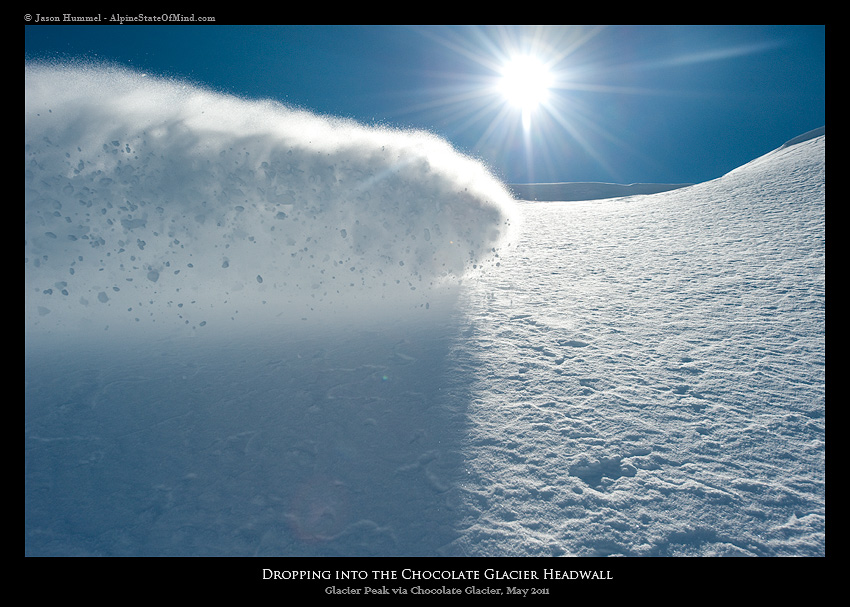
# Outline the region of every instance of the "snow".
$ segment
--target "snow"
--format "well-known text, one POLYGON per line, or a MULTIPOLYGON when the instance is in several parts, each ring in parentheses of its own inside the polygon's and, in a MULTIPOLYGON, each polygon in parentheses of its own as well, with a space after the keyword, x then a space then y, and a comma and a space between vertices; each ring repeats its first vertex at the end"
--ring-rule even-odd
POLYGON ((358 125, 119 70, 88 67, 32 66, 26 69, 25 138, 25 555, 54 556, 825 556, 825 132, 803 137, 712 181, 654 194, 574 202, 516 202, 485 168, 431 135, 358 125))
POLYGON ((534 201, 580 201, 622 197, 643 194, 652 194, 694 185, 688 183, 676 184, 641 183, 623 184, 596 182, 563 182, 555 183, 511 184, 509 187, 515 197, 525 200, 534 201))
POLYGON ((60 67, 36 64, 26 68, 25 161, 27 329, 39 335, 103 330, 164 333, 208 327, 208 331, 274 318, 311 320, 376 313, 381 301, 391 312, 432 305, 468 271, 494 261, 510 229, 511 194, 482 165, 455 152, 447 143, 427 133, 365 127, 345 120, 322 117, 271 102, 250 102, 180 83, 154 79, 120 69, 105 70, 90 66, 60 67))

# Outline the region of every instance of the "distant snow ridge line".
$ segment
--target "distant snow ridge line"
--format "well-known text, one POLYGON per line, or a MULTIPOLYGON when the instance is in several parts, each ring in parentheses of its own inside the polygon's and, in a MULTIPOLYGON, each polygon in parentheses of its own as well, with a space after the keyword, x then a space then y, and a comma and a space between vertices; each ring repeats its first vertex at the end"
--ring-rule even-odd
MULTIPOLYGON (((509 187, 518 199, 533 201, 576 201, 595 200, 660 193, 695 185, 691 183, 642 183, 622 184, 598 182, 563 182, 554 183, 509 184, 509 187)), ((777 154, 797 144, 825 135, 825 126, 802 134, 786 142, 769 154, 777 154)), ((741 167, 736 168, 733 172, 748 166, 762 163, 765 157, 761 157, 741 167)))
POLYGON ((782 156, 793 153, 792 148, 798 145, 820 137, 825 137, 825 125, 802 134, 789 140, 779 147, 731 171, 726 175, 730 175, 748 171, 776 161, 782 156))
POLYGON ((817 137, 825 135, 825 125, 802 134, 784 143, 779 149, 790 147, 799 143, 801 143, 817 137))
POLYGON ((533 201, 580 201, 605 199, 629 196, 655 194, 694 185, 690 183, 669 184, 657 183, 644 183, 622 184, 598 182, 564 182, 554 183, 510 184, 509 187, 518 199, 533 201))
POLYGON ((430 296, 483 266, 493 267, 511 229, 511 194, 483 165, 454 151, 448 143, 428 133, 367 127, 350 121, 322 117, 267 101, 250 101, 126 70, 101 67, 33 64, 25 66, 25 245, 26 325, 31 331, 141 324, 204 326, 211 320, 233 320, 241 314, 299 318, 320 311, 375 313, 376 301, 395 309, 428 307, 430 296))

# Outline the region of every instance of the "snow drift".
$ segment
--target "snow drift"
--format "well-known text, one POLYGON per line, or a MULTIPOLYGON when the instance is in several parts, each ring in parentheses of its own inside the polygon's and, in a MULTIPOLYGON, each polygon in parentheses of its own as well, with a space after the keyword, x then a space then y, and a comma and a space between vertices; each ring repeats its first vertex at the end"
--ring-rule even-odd
POLYGON ((26 326, 30 333, 91 329, 200 327, 246 318, 303 319, 320 314, 374 314, 380 302, 396 311, 427 308, 466 273, 496 259, 510 221, 510 194, 481 164, 454 151, 447 143, 427 133, 368 127, 349 121, 323 117, 268 101, 249 101, 186 84, 113 67, 39 65, 25 66, 25 243, 26 326))

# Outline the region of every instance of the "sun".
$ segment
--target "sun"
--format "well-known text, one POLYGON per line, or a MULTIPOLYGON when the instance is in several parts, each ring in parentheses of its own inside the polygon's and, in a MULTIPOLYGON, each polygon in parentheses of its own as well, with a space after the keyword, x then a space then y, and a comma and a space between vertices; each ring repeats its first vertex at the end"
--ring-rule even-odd
POLYGON ((503 65, 498 86, 499 90, 508 103, 522 111, 524 122, 537 107, 547 101, 550 89, 553 83, 553 77, 547 65, 539 58, 529 55, 522 55, 513 58, 503 65))
POLYGON ((545 162, 549 171, 559 171, 560 158, 568 145, 571 151, 580 147, 601 162, 596 151, 592 149, 588 128, 596 137, 603 129, 595 123, 594 113, 597 108, 587 105, 588 92, 600 91, 610 94, 613 87, 596 88, 596 63, 588 61, 580 50, 605 28, 597 26, 458 26, 454 27, 422 27, 415 30, 438 45, 436 58, 427 75, 427 83, 413 105, 404 108, 403 113, 417 114, 419 119, 439 126, 440 131, 464 141, 463 146, 477 155, 504 158, 506 163, 526 163, 524 180, 534 182, 538 166, 545 162))

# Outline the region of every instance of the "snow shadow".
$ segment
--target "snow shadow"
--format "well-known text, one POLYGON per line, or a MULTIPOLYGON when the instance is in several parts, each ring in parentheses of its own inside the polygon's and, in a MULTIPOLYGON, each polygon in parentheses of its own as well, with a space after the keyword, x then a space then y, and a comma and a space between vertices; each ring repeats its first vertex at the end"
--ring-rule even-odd
POLYGON ((368 127, 266 102, 237 99, 191 85, 110 67, 42 64, 25 68, 25 314, 26 554, 31 555, 433 555, 454 538, 465 385, 445 372, 446 354, 456 334, 455 303, 458 286, 471 274, 497 268, 500 248, 511 226, 511 195, 484 167, 428 133, 368 127))
POLYGON ((456 482, 463 470, 462 452, 467 387, 443 367, 456 329, 448 315, 441 322, 280 332, 276 334, 169 340, 137 349, 133 344, 82 340, 72 347, 31 346, 27 352, 26 377, 25 543, 27 555, 270 556, 398 556, 435 555, 455 538, 460 505, 456 482))

